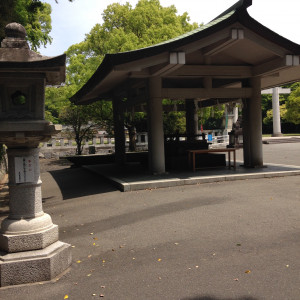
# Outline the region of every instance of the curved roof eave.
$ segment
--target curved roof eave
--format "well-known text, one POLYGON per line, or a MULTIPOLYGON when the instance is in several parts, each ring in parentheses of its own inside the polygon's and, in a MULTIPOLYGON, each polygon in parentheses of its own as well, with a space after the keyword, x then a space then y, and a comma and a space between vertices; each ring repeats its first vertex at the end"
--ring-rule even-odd
POLYGON ((47 76, 48 80, 47 79, 47 84, 58 84, 65 81, 65 73, 66 53, 58 56, 52 57, 40 56, 43 58, 38 60, 22 61, 0 61, 0 69, 6 72, 8 71, 16 71, 20 72, 22 71, 27 72, 31 71, 34 72, 51 73, 55 72, 56 74, 55 79, 51 79, 55 76, 47 76))
POLYGON ((138 60, 143 58, 157 55, 166 51, 183 46, 187 44, 195 41, 207 36, 221 29, 225 26, 235 22, 237 19, 233 12, 222 17, 196 29, 192 31, 177 37, 158 44, 154 45, 148 47, 130 51, 113 54, 106 54, 101 64, 92 76, 84 86, 73 96, 69 100, 75 103, 78 103, 80 98, 81 98, 90 90, 94 87, 108 75, 112 71, 115 66, 127 63, 138 60))
MULTIPOLYGON (((112 54, 106 54, 101 64, 96 71, 84 86, 74 95, 69 100, 75 103, 80 103, 82 98, 98 84, 112 71, 115 66, 136 61, 143 58, 157 55, 167 51, 167 52, 178 48, 206 37, 217 32, 225 27, 238 22, 253 31, 257 33, 264 38, 290 51, 296 55, 300 55, 300 45, 297 44, 281 36, 264 26, 249 15, 246 9, 252 4, 252 0, 240 0, 216 18, 209 23, 185 34, 161 43, 144 48, 131 51, 112 54)), ((91 102, 87 98, 85 101, 91 102)))

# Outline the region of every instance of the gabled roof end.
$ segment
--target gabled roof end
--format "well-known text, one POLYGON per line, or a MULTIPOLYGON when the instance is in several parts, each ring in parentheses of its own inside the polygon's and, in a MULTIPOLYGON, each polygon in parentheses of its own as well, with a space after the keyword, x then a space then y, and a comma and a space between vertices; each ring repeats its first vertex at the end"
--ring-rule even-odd
POLYGON ((240 0, 237 2, 221 14, 212 20, 213 21, 231 12, 232 11, 242 10, 246 10, 248 7, 252 5, 252 0, 240 0))

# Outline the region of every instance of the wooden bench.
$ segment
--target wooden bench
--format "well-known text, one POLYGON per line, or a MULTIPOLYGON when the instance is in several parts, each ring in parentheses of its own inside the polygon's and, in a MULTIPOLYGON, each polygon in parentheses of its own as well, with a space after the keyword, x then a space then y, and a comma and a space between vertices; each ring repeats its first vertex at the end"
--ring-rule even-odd
POLYGON ((219 148, 221 149, 215 148, 217 149, 211 149, 191 150, 187 150, 188 154, 188 158, 190 169, 192 166, 192 170, 195 172, 196 169, 201 169, 195 167, 196 154, 214 153, 218 153, 223 152, 228 153, 228 167, 230 170, 232 166, 233 167, 235 171, 236 167, 236 149, 234 148, 219 148), (231 154, 233 151, 233 166, 231 163, 231 154))

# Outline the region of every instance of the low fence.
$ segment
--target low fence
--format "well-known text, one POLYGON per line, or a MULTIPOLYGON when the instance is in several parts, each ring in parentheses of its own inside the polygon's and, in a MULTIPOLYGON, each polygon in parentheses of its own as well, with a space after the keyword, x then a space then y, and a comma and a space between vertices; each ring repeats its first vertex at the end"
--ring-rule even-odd
MULTIPOLYGON (((50 158, 57 158, 71 155, 75 155, 76 151, 76 142, 73 140, 69 140, 65 138, 59 137, 55 137, 47 142, 41 143, 40 148, 41 157, 50 158)), ((114 147, 115 141, 113 137, 106 135, 100 135, 90 140, 87 140, 84 142, 82 154, 106 154, 114 152, 114 147)), ((229 143, 229 137, 226 133, 221 135, 219 131, 206 131, 206 138, 210 144, 210 148, 226 147, 229 143)), ((136 134, 136 145, 138 151, 144 151, 148 150, 148 136, 147 132, 142 132, 136 134)), ((126 141, 126 147, 128 150, 129 143, 129 139, 127 136, 126 141)), ((185 140, 185 138, 181 136, 180 140, 185 140)))
MULTIPOLYGON (((71 155, 75 155, 76 151, 76 144, 75 140, 71 140, 61 137, 54 137, 46 143, 41 143, 40 148, 40 157, 51 158, 57 158, 71 155)), ((115 138, 107 135, 99 135, 90 140, 85 140, 83 146, 83 150, 82 154, 106 154, 114 152, 115 138)), ((139 151, 143 151, 148 149, 148 137, 147 132, 141 132, 136 135, 137 140, 136 144, 139 151)), ((129 139, 127 136, 126 141, 126 146, 128 149, 129 143, 129 139)))

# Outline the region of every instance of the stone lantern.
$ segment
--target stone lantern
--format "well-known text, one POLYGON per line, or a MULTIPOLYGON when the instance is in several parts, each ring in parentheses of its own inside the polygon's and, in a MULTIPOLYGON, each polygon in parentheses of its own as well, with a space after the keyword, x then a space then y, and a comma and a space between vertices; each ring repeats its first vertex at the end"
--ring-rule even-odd
POLYGON ((69 267, 71 263, 71 245, 58 241, 58 226, 53 224, 50 216, 43 212, 42 203, 41 186, 39 162, 39 147, 40 142, 46 141, 61 130, 61 126, 50 124, 44 117, 44 95, 46 84, 55 85, 59 84, 65 80, 65 55, 54 57, 45 57, 30 50, 25 39, 26 33, 24 27, 16 23, 10 23, 5 28, 6 38, 2 41, 0 51, 0 142, 7 146, 9 173, 9 216, 1 223, 0 240, 0 285, 4 286, 49 280, 57 276, 69 267))

